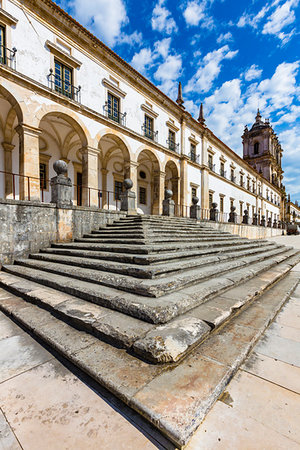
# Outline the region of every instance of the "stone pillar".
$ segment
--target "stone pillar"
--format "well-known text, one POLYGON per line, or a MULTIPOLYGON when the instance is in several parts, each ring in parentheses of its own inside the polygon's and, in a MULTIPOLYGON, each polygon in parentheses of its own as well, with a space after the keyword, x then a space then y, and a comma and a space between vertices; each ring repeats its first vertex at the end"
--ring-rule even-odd
POLYGON ((20 199, 25 200, 40 200, 40 187, 39 150, 39 137, 42 131, 40 129, 29 126, 30 125, 21 124, 16 129, 19 135, 19 143, 20 151, 19 149, 20 163, 20 174, 25 176, 20 177, 19 186, 20 199))
POLYGON ((173 193, 171 190, 166 189, 165 192, 165 198, 163 201, 163 215, 166 216, 174 216, 175 210, 175 204, 171 197, 172 197, 173 193))
POLYGON ((219 218, 219 212, 217 208, 218 204, 214 202, 213 204, 212 202, 212 208, 210 210, 210 220, 213 221, 218 222, 219 218))
POLYGON ((270 216, 267 223, 267 227, 270 227, 271 229, 272 225, 272 220, 270 216))
POLYGON ((278 220, 274 219, 273 224, 273 228, 277 228, 277 221, 278 220))
POLYGON ((82 201, 84 206, 98 206, 98 159, 99 151, 90 147, 86 147, 82 149, 82 201))
POLYGON ((11 176, 12 170, 12 152, 15 146, 15 145, 6 142, 2 142, 2 146, 4 150, 4 171, 9 173, 5 175, 5 198, 13 198, 14 190, 15 186, 14 185, 17 180, 18 182, 18 177, 14 177, 14 181, 12 174, 11 176))
POLYGON ((187 166, 188 157, 184 155, 180 162, 180 205, 184 214, 185 207, 188 203, 187 199, 188 193, 188 187, 187 166))
POLYGON ((260 225, 264 227, 266 226, 266 224, 265 215, 262 215, 260 225))
POLYGON ((159 171, 155 171, 154 170, 151 184, 152 206, 152 214, 159 215, 161 215, 163 211, 163 204, 165 188, 165 172, 159 171))
POLYGON ((257 227, 258 223, 258 214, 256 213, 254 213, 253 218, 252 225, 256 225, 257 227))
POLYGON ((247 209, 245 209, 244 212, 243 220, 242 223, 245 224, 249 224, 249 214, 247 209))
POLYGON ((107 204, 107 177, 108 171, 106 168, 102 168, 101 170, 102 174, 102 197, 100 205, 100 206, 103 210, 104 208, 107 204))
POLYGON ((129 214, 136 214, 136 196, 135 192, 131 191, 132 186, 133 188, 133 183, 131 179, 127 178, 126 178, 123 183, 125 190, 125 191, 121 193, 121 211, 125 211, 129 214))
POLYGON ((195 220, 200 220, 201 216, 201 209, 199 205, 196 204, 199 202, 199 198, 195 196, 195 197, 192 198, 192 203, 193 203, 191 207, 190 208, 190 218, 197 219, 195 220))
POLYGON ((233 206, 232 205, 231 210, 229 214, 229 218, 228 222, 235 223, 237 223, 237 213, 235 212, 236 208, 237 207, 233 206))
POLYGON ((124 166, 124 179, 129 179, 131 180, 133 184, 131 190, 137 194, 138 190, 137 174, 138 170, 138 162, 132 161, 125 161, 124 166))
POLYGON ((57 160, 53 165, 54 169, 58 176, 51 178, 51 203, 57 203, 58 208, 62 208, 71 207, 73 203, 72 200, 72 182, 70 178, 66 176, 67 174, 67 164, 61 160, 57 160))
POLYGON ((181 154, 184 155, 185 153, 185 136, 186 124, 186 120, 184 116, 183 116, 181 120, 180 140, 181 150, 181 154))

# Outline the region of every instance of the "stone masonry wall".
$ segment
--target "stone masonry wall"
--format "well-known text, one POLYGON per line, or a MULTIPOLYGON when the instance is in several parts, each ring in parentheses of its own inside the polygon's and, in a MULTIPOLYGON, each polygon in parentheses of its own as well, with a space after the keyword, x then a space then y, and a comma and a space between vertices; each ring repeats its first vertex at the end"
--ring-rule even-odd
POLYGON ((243 224, 225 223, 221 223, 210 221, 206 223, 217 230, 222 231, 228 232, 243 237, 250 239, 267 239, 271 237, 276 236, 282 235, 282 229, 278 229, 266 227, 256 226, 243 224))
POLYGON ((106 224, 125 216, 125 213, 120 212, 100 210, 95 208, 75 207, 60 209, 55 204, 13 200, 4 200, 0 199, 0 263, 12 263, 15 259, 26 257, 31 253, 50 246, 52 242, 65 241, 69 241, 81 237, 84 233, 88 233, 102 225, 106 224))

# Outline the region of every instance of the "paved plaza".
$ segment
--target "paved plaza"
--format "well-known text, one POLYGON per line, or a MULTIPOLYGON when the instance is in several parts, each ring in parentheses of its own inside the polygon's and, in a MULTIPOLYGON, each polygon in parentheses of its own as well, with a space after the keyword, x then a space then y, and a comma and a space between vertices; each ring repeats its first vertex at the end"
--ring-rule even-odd
MULTIPOLYGON (((27 450, 44 449, 126 449, 175 448, 160 433, 106 391, 99 391, 93 382, 68 365, 58 359, 2 313, 0 319, 0 411, 0 450, 23 449, 27 450)), ((234 377, 188 444, 187 449, 295 449, 300 448, 300 307, 300 287, 299 285, 234 377)), ((295 236, 276 237, 276 242, 300 248, 300 237, 295 236)), ((292 271, 300 273, 300 263, 292 271)), ((6 294, 2 289, 1 296, 6 294)))

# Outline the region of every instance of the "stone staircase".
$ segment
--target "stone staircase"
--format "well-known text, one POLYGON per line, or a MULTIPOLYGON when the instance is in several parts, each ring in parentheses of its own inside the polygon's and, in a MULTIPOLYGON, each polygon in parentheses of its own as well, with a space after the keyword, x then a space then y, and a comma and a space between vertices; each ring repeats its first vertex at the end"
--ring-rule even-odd
POLYGON ((179 361, 185 354, 204 340, 216 326, 220 325, 244 305, 270 286, 300 260, 297 250, 266 241, 250 240, 215 230, 204 224, 197 224, 194 220, 153 216, 128 216, 69 243, 58 243, 25 259, 16 260, 14 265, 5 265, 0 276, 0 285, 30 302, 53 313, 56 317, 77 329, 87 332, 104 341, 125 349, 152 363, 171 363, 179 361), (221 295, 252 279, 256 282, 254 291, 245 291, 244 300, 220 300, 221 295), (257 279, 261 273, 275 267, 274 277, 266 283, 257 279))

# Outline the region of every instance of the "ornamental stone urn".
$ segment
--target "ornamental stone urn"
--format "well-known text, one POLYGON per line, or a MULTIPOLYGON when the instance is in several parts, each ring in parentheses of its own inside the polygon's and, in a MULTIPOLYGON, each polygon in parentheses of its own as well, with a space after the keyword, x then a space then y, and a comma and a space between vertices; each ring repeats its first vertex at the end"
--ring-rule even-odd
POLYGON ((136 208, 136 194, 130 189, 133 187, 133 183, 131 179, 130 178, 126 178, 123 182, 123 186, 125 189, 121 194, 120 196, 121 200, 121 211, 125 211, 129 214, 135 214, 137 213, 136 208))
POLYGON ((198 206, 199 199, 197 196, 193 196, 192 200, 192 204, 190 208, 190 218, 197 219, 195 220, 200 220, 201 216, 201 209, 199 205, 198 206))
POLYGON ((59 208, 69 207, 73 205, 72 198, 72 182, 70 178, 66 176, 67 174, 67 166, 66 162, 62 160, 57 160, 53 165, 53 167, 58 176, 51 178, 50 186, 51 184, 51 203, 56 203, 59 208))
POLYGON ((168 189, 165 189, 165 198, 163 201, 163 215, 166 216, 170 216, 170 217, 174 216, 175 212, 175 204, 174 200, 172 200, 173 193, 172 190, 168 189))
POLYGON ((214 202, 213 201, 210 211, 210 220, 213 221, 218 222, 219 216, 219 212, 217 208, 218 204, 214 202))

